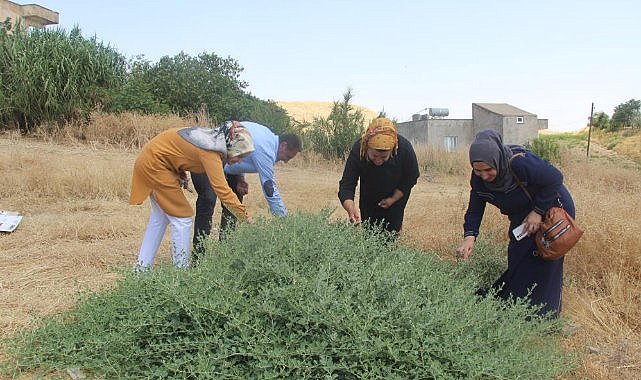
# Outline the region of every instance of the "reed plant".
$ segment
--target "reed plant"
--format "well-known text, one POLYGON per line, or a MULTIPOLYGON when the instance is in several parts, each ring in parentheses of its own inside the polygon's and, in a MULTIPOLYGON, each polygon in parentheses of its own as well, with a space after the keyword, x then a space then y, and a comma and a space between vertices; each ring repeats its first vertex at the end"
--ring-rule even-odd
POLYGON ((125 70, 125 58, 111 47, 102 43, 95 37, 87 39, 83 37, 79 28, 75 27, 68 34, 63 28, 25 30, 16 27, 10 34, 5 29, 0 30, 0 73, 2 88, 0 99, 0 125, 6 128, 18 127, 24 134, 45 123, 53 127, 60 126, 69 121, 86 117, 90 111, 103 101, 109 88, 118 85, 124 80, 125 70))

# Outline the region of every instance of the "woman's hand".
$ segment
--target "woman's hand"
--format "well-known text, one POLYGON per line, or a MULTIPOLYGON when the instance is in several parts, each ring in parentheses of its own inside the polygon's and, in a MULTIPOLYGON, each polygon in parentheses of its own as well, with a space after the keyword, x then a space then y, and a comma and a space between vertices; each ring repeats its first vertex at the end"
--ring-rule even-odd
POLYGON ((467 260, 471 255, 472 254, 475 241, 475 236, 466 236, 464 239, 463 243, 461 245, 457 250, 457 251, 461 256, 464 260, 467 260))
POLYGON ((378 206, 384 209, 388 209, 389 208, 395 203, 402 198, 404 194, 400 190, 396 189, 395 189, 390 197, 384 198, 378 202, 378 206))
POLYGON ((524 220, 523 222, 525 225, 524 230, 528 232, 528 235, 533 236, 538 230, 542 221, 542 216, 534 211, 531 211, 528 215, 524 220))
POLYGON ((384 209, 387 209, 392 206, 395 202, 395 201, 393 198, 389 197, 387 198, 385 198, 378 202, 378 206, 384 209))
POLYGON ((361 218, 360 213, 356 207, 354 201, 350 199, 348 199, 344 201, 342 205, 348 214, 350 221, 355 224, 360 224, 361 222, 361 218))

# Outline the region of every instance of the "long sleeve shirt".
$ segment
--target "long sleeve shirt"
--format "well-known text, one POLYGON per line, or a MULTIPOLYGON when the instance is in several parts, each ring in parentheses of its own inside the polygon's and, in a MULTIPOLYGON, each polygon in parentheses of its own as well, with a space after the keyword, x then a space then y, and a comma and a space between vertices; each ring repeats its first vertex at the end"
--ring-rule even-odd
POLYGON ((245 127, 250 133, 253 140, 255 151, 245 158, 240 163, 232 164, 227 164, 224 169, 226 174, 237 175, 243 175, 246 173, 258 173, 263 194, 273 214, 277 216, 283 216, 287 214, 287 210, 279 192, 274 176, 274 166, 277 160, 277 156, 279 147, 279 138, 268 128, 258 123, 242 121, 241 125, 245 127))
POLYGON ((377 208, 379 201, 392 195, 395 189, 399 190, 405 195, 391 207, 405 208, 410 191, 419 178, 419 170, 416 155, 409 141, 399 134, 398 139, 398 152, 381 165, 377 166, 368 160, 360 158, 360 139, 353 145, 345 165, 342 177, 339 183, 338 197, 341 203, 348 199, 354 199, 356 186, 360 178, 360 189, 359 206, 361 210, 377 208))

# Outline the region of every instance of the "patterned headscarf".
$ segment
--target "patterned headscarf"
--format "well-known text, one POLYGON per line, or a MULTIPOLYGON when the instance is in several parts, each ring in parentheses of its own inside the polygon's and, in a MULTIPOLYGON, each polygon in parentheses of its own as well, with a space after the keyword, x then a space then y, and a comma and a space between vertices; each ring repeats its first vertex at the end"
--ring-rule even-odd
POLYGON ((485 182, 486 187, 492 191, 509 192, 518 185, 515 181, 511 173, 509 166, 509 161, 512 156, 512 152, 509 147, 503 144, 501 135, 495 130, 491 129, 484 129, 477 133, 474 141, 471 145, 469 151, 469 158, 471 165, 475 162, 483 162, 497 170, 496 178, 491 182, 485 182))
POLYGON ((231 136, 227 145, 227 154, 229 158, 247 154, 253 152, 254 150, 253 140, 251 135, 247 129, 246 129, 239 124, 235 126, 226 137, 229 135, 231 136))
POLYGON ((394 150, 395 154, 398 147, 398 135, 394 124, 390 119, 380 117, 373 120, 372 121, 363 135, 362 135, 360 147, 360 155, 361 159, 365 159, 367 155, 366 154, 368 148, 379 150, 394 150))
POLYGON ((201 127, 196 127, 184 128, 178 131, 179 135, 192 144, 203 149, 222 153, 224 158, 250 153, 254 151, 253 140, 251 134, 237 121, 226 121, 214 129, 201 127))

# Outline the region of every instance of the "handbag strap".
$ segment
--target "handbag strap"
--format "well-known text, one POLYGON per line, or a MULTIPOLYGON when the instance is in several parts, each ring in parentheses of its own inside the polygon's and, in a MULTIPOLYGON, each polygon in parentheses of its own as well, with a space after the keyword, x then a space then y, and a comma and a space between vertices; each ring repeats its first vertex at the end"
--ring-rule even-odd
MULTIPOLYGON (((517 183, 522 189, 531 202, 533 203, 533 199, 530 193, 529 192, 520 180, 513 170, 511 164, 512 160, 516 157, 524 157, 525 153, 521 152, 515 154, 509 159, 508 164, 509 169, 513 177, 516 181, 517 183)), ((557 199, 558 207, 563 208, 563 204, 560 199, 560 196, 557 192, 557 199)))
POLYGON ((516 157, 524 157, 525 153, 521 152, 515 154, 509 159, 508 164, 509 169, 513 177, 516 181, 517 183, 522 189, 531 202, 533 202, 533 199, 531 195, 523 184, 513 170, 511 164, 512 160, 516 157))

